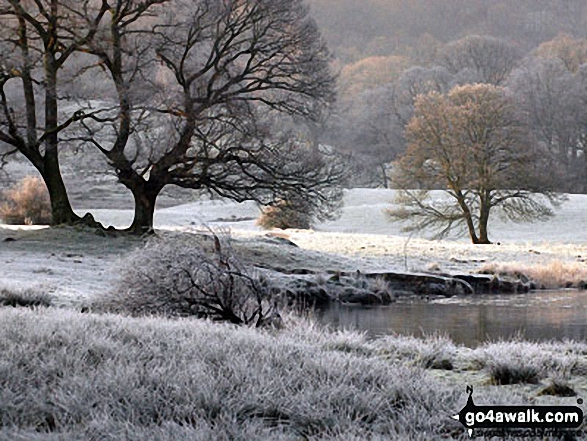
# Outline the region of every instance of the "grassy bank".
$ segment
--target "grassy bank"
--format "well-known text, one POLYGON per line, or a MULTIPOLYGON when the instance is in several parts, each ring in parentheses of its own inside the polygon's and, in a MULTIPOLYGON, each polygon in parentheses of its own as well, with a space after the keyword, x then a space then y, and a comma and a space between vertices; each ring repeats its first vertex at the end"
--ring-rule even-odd
POLYGON ((587 266, 584 259, 580 256, 578 256, 581 260, 577 262, 565 262, 558 260, 553 261, 542 264, 525 264, 517 262, 505 262, 484 264, 479 270, 480 272, 497 274, 495 275, 515 276, 522 274, 535 282, 538 287, 545 289, 574 288, 585 289, 587 282, 587 266))
POLYGON ((540 401, 539 392, 551 378, 561 378, 580 393, 587 374, 587 345, 574 343, 532 345, 523 342, 488 345, 472 350, 456 346, 440 337, 421 340, 405 337, 387 337, 370 341, 357 333, 333 333, 316 328, 310 321, 289 318, 285 330, 262 331, 196 320, 134 319, 119 316, 83 314, 52 308, 28 309, 0 308, 0 440, 222 440, 383 439, 388 440, 467 439, 461 425, 450 418, 466 402, 465 384, 473 384, 480 389, 476 402, 516 404, 540 401), (503 364, 517 370, 529 367, 536 370, 530 385, 490 386, 495 367, 503 364))

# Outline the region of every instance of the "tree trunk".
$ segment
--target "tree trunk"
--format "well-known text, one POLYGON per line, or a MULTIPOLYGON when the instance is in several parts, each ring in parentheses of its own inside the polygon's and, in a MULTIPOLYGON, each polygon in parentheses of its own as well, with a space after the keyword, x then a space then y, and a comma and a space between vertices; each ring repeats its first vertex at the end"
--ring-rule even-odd
POLYGON ((126 230, 132 234, 141 235, 153 232, 153 223, 156 200, 163 187, 161 186, 148 185, 152 183, 143 181, 126 186, 131 189, 135 202, 134 218, 130 227, 126 230))
POLYGON ((59 165, 57 157, 45 156, 45 164, 42 175, 44 181, 47 187, 50 199, 52 214, 52 225, 72 224, 80 220, 80 217, 75 214, 71 206, 65 186, 59 169, 59 165))
POLYGON ((487 224, 489 220, 489 209, 487 209, 487 213, 484 213, 485 209, 481 211, 481 216, 479 219, 479 242, 476 243, 480 244, 487 245, 491 243, 488 235, 487 228, 487 224))
POLYGON ((481 200, 481 208, 479 222, 479 233, 478 244, 491 244, 491 242, 488 238, 488 223, 490 210, 491 206, 489 200, 489 194, 484 194, 481 200))
POLYGON ((385 164, 381 164, 380 167, 382 180, 383 188, 388 189, 389 187, 389 178, 386 172, 386 169, 385 164))
MULTIPOLYGON (((58 150, 58 145, 59 141, 57 128, 59 124, 58 117, 57 74, 58 66, 57 68, 53 47, 47 47, 46 51, 44 63, 46 79, 45 92, 45 129, 46 133, 45 148, 42 176, 46 184, 50 197, 52 212, 52 225, 71 224, 81 219, 73 212, 61 174, 59 163, 58 150)), ((56 8, 55 3, 52 3, 52 8, 56 8)), ((56 11, 53 12, 56 17, 56 11)))
POLYGON ((468 207, 464 197, 460 191, 454 190, 457 194, 457 200, 460 207, 463 212, 468 229, 469 233, 471 239, 473 244, 477 244, 480 243, 477 235, 475 230, 475 226, 473 220, 469 207, 468 207))
POLYGON ((477 244, 489 244, 493 243, 488 239, 488 235, 487 226, 488 220, 487 218, 485 219, 480 219, 479 230, 479 236, 477 244))

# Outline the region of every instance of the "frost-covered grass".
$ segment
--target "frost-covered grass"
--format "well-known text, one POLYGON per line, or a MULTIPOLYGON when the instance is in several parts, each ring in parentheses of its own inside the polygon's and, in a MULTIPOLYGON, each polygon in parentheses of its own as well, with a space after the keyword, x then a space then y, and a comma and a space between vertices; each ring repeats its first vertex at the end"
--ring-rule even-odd
MULTIPOLYGON (((564 366, 576 366, 579 360, 585 363, 586 344, 569 343, 537 345, 521 342, 482 346, 474 351, 455 345, 440 336, 423 340, 390 336, 368 341, 364 335, 349 332, 333 333, 315 326, 311 321, 287 317, 285 330, 264 331, 191 319, 132 318, 112 315, 79 314, 69 310, 0 308, 0 440, 77 440, 88 439, 115 440, 288 440, 311 439, 361 440, 366 439, 395 440, 468 439, 462 427, 450 417, 466 403, 465 385, 471 383, 470 373, 477 370, 476 404, 530 404, 539 400, 566 400, 562 398, 537 397, 541 387, 535 389, 489 386, 485 365, 493 356, 504 360, 516 353, 534 363, 546 363, 545 376, 550 377, 564 366), (427 360, 448 358, 455 365, 448 378, 440 374, 445 371, 427 360)), ((568 379, 576 390, 584 392, 585 372, 577 371, 568 379)))
POLYGON ((489 263, 482 265, 479 271, 503 275, 508 275, 523 274, 533 280, 539 286, 548 289, 554 289, 564 287, 572 287, 576 288, 587 283, 587 264, 583 261, 566 261, 554 260, 541 264, 527 264, 516 262, 511 262, 489 263))
POLYGON ((0 436, 6 439, 93 439, 131 440, 288 439, 420 439, 423 433, 434 438, 453 435, 463 438, 458 424, 448 415, 462 403, 461 395, 453 388, 437 384, 422 370, 376 358, 360 356, 334 348, 328 350, 329 338, 318 331, 298 329, 291 334, 272 334, 192 320, 174 321, 86 315, 63 311, 18 312, 0 309, 2 363, 0 367, 0 436))
POLYGON ((36 289, 41 286, 52 295, 55 304, 66 305, 80 305, 97 295, 105 293, 117 279, 116 271, 120 258, 142 244, 141 240, 130 237, 105 237, 99 236, 90 231, 81 231, 75 228, 58 227, 51 228, 0 226, 0 286, 11 286, 17 289, 36 289))
MULTIPOLYGON (((570 378, 576 375, 583 376, 587 375, 587 344, 574 342, 544 342, 540 343, 523 341, 515 339, 511 341, 505 341, 485 344, 473 351, 470 360, 489 371, 491 382, 499 384, 507 384, 498 377, 500 371, 508 370, 515 377, 519 377, 520 383, 534 383, 546 378, 570 378)), ((509 384, 516 383, 512 380, 509 384)))
POLYGON ((7 286, 0 286, 0 306, 24 307, 51 306, 54 301, 53 296, 48 292, 47 288, 42 286, 25 288, 6 285, 7 286))

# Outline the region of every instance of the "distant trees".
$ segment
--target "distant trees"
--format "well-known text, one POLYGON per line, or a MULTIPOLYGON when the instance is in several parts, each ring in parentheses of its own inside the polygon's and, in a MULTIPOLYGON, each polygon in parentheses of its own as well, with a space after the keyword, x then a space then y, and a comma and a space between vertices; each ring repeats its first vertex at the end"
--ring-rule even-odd
POLYGON ((587 91, 580 75, 574 75, 565 67, 565 63, 559 59, 531 58, 524 65, 512 73, 508 81, 508 87, 514 95, 520 111, 524 113, 536 142, 544 153, 552 159, 550 175, 558 177, 557 188, 562 191, 573 192, 584 191, 587 187, 587 164, 585 154, 587 146, 587 111, 585 107, 587 100, 587 91))
POLYGON ((516 47, 504 40, 488 36, 471 35, 446 45, 441 62, 451 73, 471 76, 472 82, 478 82, 499 85, 503 83, 509 74, 519 63, 522 57, 522 52, 516 47))
POLYGON ((342 68, 339 78, 339 86, 342 92, 342 96, 351 98, 365 91, 391 82, 398 78, 405 69, 409 66, 409 62, 406 57, 396 56, 377 56, 363 59, 356 63, 351 63, 342 68))
POLYGON ((329 119, 327 124, 328 132, 325 136, 328 142, 348 156, 351 169, 351 185, 358 186, 377 186, 388 187, 389 180, 386 166, 401 153, 403 144, 401 140, 403 127, 394 115, 394 110, 390 105, 392 98, 392 90, 390 84, 364 91, 345 104, 339 103, 337 111, 329 119))
POLYGON ((560 34, 552 40, 543 43, 534 51, 534 55, 541 58, 550 59, 557 59, 561 61, 569 72, 574 73, 578 71, 581 65, 587 63, 587 39, 577 39, 565 34, 560 34))
POLYGON ((433 91, 444 92, 449 91, 453 76, 443 67, 436 66, 429 68, 416 66, 407 69, 396 78, 390 78, 389 82, 352 96, 342 90, 338 110, 329 121, 330 133, 329 139, 335 145, 352 156, 354 169, 353 176, 355 185, 377 185, 387 188, 389 184, 389 164, 405 151, 404 130, 413 113, 415 99, 417 95, 433 91))
POLYGON ((515 104, 506 94, 503 88, 484 84, 458 86, 445 95, 435 92, 416 98, 414 115, 407 127, 408 150, 396 164, 395 183, 401 189, 398 208, 388 211, 393 219, 410 222, 408 229, 435 229, 439 236, 447 235, 455 226, 464 223, 474 244, 490 244, 488 229, 490 214, 496 208, 503 217, 514 221, 544 219, 553 214, 552 209, 560 200, 553 194, 538 155, 532 148, 528 134, 516 110, 515 104), (440 200, 430 200, 428 189, 443 189, 447 197, 440 200))
MULTIPOLYGON (((420 55, 418 50, 408 49, 404 53, 414 55, 414 59, 404 56, 403 60, 410 65, 421 59, 424 65, 411 65, 398 75, 395 71, 385 83, 383 75, 377 75, 369 81, 369 72, 361 68, 359 77, 346 75, 350 70, 346 67, 339 83, 341 97, 330 121, 327 141, 339 149, 352 154, 354 170, 355 185, 373 185, 388 186, 389 164, 406 150, 405 129, 414 112, 414 101, 418 95, 434 91, 445 93, 453 87, 468 84, 491 84, 505 87, 531 130, 536 146, 536 151, 548 158, 552 165, 549 173, 559 177, 555 190, 566 192, 587 192, 587 119, 584 109, 587 102, 587 46, 584 39, 561 34, 551 40, 543 43, 532 52, 526 53, 516 44, 487 35, 470 35, 444 45, 434 45, 430 52, 420 55)), ((372 58, 349 65, 361 66, 372 58)), ((433 37, 426 35, 424 40, 429 41, 433 37)), ((378 57, 389 60, 394 57, 378 57)))
POLYGON ((529 51, 543 42, 550 40, 560 33, 565 33, 575 38, 586 37, 587 21, 587 4, 582 0, 554 0, 548 1, 526 0, 513 1, 502 0, 309 0, 312 10, 328 41, 339 59, 346 63, 354 62, 373 55, 392 55, 426 51, 432 39, 445 44, 468 35, 487 35, 513 42, 525 51, 529 51), (424 33, 430 36, 425 40, 420 39, 424 33))

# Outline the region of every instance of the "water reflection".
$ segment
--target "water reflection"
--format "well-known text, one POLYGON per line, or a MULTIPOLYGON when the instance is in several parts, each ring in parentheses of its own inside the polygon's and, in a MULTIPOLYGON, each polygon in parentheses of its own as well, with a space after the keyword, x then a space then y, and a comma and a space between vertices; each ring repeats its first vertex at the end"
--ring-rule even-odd
POLYGON ((395 333, 420 336, 437 332, 450 336, 455 342, 473 347, 485 341, 511 337, 518 334, 527 339, 535 341, 571 339, 584 340, 587 336, 587 308, 585 304, 587 292, 569 291, 544 291, 536 293, 516 295, 493 295, 446 299, 425 303, 399 303, 386 307, 369 308, 343 305, 335 305, 316 314, 321 322, 327 323, 338 329, 355 329, 367 331, 371 335, 395 333))

